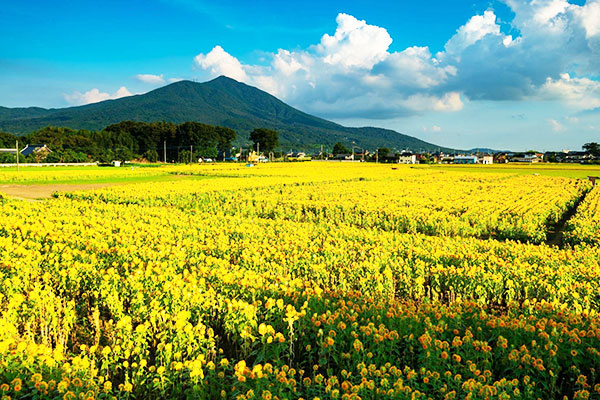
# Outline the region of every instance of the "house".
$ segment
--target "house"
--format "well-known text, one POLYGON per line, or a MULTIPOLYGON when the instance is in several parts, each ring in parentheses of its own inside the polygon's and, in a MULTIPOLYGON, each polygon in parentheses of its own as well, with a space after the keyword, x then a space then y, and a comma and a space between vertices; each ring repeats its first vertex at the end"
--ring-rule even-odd
POLYGON ((564 156, 563 161, 569 163, 585 163, 595 158, 590 153, 583 151, 568 151, 564 156))
POLYGON ((352 154, 338 154, 334 155, 333 159, 343 161, 350 161, 354 160, 354 155, 352 154))
MULTIPOLYGON (((36 162, 40 162, 44 160, 51 151, 46 145, 34 144, 29 144, 19 151, 25 158, 32 155, 36 158, 36 162)), ((15 148, 0 148, 0 153, 6 153, 15 155, 13 154, 17 153, 15 148)))
POLYGON ((253 152, 250 152, 247 158, 247 160, 249 163, 253 163, 268 162, 269 160, 267 157, 262 154, 259 154, 255 151, 251 151, 253 152))
POLYGON ((354 159, 359 159, 362 161, 364 161, 369 155, 370 154, 368 150, 364 150, 360 152, 356 152, 354 155, 354 159))
POLYGON ((34 145, 26 145, 20 152, 26 157, 32 154, 38 155, 44 157, 49 153, 52 151, 44 144, 45 145, 36 144, 32 144, 34 145))
POLYGON ((503 152, 498 153, 494 154, 493 158, 493 162, 499 164, 508 163, 508 158, 507 153, 503 152))
POLYGON ((480 159, 481 164, 488 165, 493 164, 494 162, 494 158, 493 156, 488 154, 485 154, 481 156, 480 159))
POLYGON ((531 163, 537 163, 542 161, 543 159, 543 154, 539 153, 526 153, 528 154, 520 155, 516 156, 511 159, 512 162, 531 163))
POLYGON ((288 161, 310 161, 311 157, 306 155, 306 153, 302 152, 290 152, 286 154, 286 157, 288 161))
POLYGON ((468 155, 470 156, 458 156, 454 157, 454 161, 453 159, 454 164, 475 164, 479 163, 479 159, 478 157, 473 155, 468 155))
POLYGON ((399 154, 397 160, 398 163, 403 164, 416 164, 417 162, 417 156, 418 155, 407 152, 402 152, 404 153, 399 154))

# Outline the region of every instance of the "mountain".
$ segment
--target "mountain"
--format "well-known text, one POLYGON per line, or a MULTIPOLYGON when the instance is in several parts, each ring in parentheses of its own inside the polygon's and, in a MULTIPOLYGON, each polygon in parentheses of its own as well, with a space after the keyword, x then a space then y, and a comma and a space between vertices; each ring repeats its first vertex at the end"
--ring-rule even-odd
POLYGON ((316 150, 322 145, 329 146, 339 141, 349 146, 353 143, 358 147, 373 149, 379 146, 417 151, 453 151, 451 149, 434 145, 413 137, 391 130, 371 127, 351 128, 301 112, 263 91, 226 77, 222 76, 204 83, 180 81, 141 95, 137 95, 80 106, 59 109, 27 108, 10 108, 0 107, 0 130, 22 134, 48 126, 60 126, 75 129, 99 130, 111 124, 126 120, 151 122, 156 121, 167 121, 177 123, 192 121, 229 127, 237 131, 239 136, 238 143, 248 144, 248 135, 254 128, 263 127, 277 130, 280 134, 280 145, 283 149, 316 150))

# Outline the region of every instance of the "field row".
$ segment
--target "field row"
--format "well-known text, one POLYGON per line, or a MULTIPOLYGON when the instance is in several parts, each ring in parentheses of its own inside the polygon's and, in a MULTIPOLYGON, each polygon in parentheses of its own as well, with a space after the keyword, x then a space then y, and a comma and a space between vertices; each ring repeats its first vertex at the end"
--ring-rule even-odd
POLYGON ((105 188, 101 191, 74 193, 68 197, 118 203, 173 206, 197 209, 204 212, 224 212, 229 214, 303 222, 326 223, 332 221, 364 228, 375 228, 388 231, 450 236, 471 236, 483 238, 510 239, 536 243, 545 242, 548 225, 556 222, 589 190, 589 182, 564 178, 533 176, 514 176, 507 174, 472 175, 458 172, 415 170, 404 170, 402 175, 382 178, 375 169, 356 177, 343 179, 325 174, 330 181, 316 182, 309 177, 288 179, 283 184, 280 177, 264 177, 251 179, 229 178, 215 178, 196 185, 186 181, 105 188))
POLYGON ((580 204, 574 217, 569 220, 567 225, 566 240, 572 244, 585 243, 596 246, 600 245, 600 186, 597 186, 587 195, 584 201, 580 204))

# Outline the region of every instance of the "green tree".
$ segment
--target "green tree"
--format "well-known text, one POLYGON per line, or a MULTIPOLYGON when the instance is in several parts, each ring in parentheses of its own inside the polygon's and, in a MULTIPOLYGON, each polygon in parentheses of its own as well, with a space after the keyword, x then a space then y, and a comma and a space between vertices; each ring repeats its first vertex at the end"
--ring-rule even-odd
POLYGON ((377 149, 379 157, 383 157, 392 152, 390 148, 386 147, 382 147, 377 149))
POLYGON ((587 143, 582 146, 583 149, 591 154, 595 157, 600 157, 600 144, 599 144, 595 142, 589 142, 591 143, 587 143))
POLYGON ((120 146, 115 149, 114 154, 115 160, 122 161, 122 162, 127 161, 129 161, 134 158, 134 154, 132 150, 131 149, 124 146, 120 146))
MULTIPOLYGON (((190 154, 191 154, 189 150, 181 150, 183 151, 179 152, 178 158, 178 162, 181 163, 190 163, 190 154)), ((193 161, 193 155, 192 157, 192 163, 193 161)))
POLYGON ((270 152, 274 150, 279 144, 278 139, 278 132, 276 131, 264 128, 257 128, 252 131, 250 135, 250 140, 254 142, 255 149, 258 143, 260 146, 260 150, 266 152, 270 152))
POLYGON ((18 137, 9 133, 1 132, 0 130, 0 147, 5 148, 14 148, 16 144, 16 139, 17 141, 18 137))
POLYGON ((333 153, 334 155, 343 154, 347 154, 351 153, 351 150, 345 147, 341 142, 337 142, 334 146, 333 149, 333 153))
POLYGON ((159 156, 157 151, 153 149, 150 149, 145 152, 143 156, 144 156, 144 158, 150 162, 154 163, 158 161, 159 156))
MULTIPOLYGON (((0 153, 0 163, 5 164, 9 164, 16 163, 16 158, 14 153, 0 153)), ((23 163, 26 162, 26 158, 23 154, 19 154, 19 162, 23 163)))

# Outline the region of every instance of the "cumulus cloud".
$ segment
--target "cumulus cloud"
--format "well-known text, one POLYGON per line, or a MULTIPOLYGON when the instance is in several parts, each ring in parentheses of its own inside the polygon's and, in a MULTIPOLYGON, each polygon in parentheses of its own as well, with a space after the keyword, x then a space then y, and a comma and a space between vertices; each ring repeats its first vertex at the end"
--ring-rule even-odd
POLYGON ((102 92, 101 93, 99 89, 95 88, 92 89, 83 93, 76 91, 70 94, 65 94, 63 95, 65 99, 69 104, 74 105, 82 105, 89 104, 111 99, 116 99, 124 97, 131 96, 132 94, 127 88, 123 86, 118 89, 117 91, 112 94, 102 92))
POLYGON ((194 60, 196 64, 202 68, 211 72, 211 74, 216 76, 225 75, 239 81, 246 81, 248 77, 241 63, 234 57, 225 51, 222 47, 217 45, 208 53, 206 55, 202 54, 197 55, 194 60))
POLYGON ((463 109, 465 101, 549 99, 562 101, 578 110, 600 107, 599 83, 593 77, 600 74, 600 0, 590 0, 582 7, 563 0, 504 0, 515 14, 511 24, 517 37, 504 33, 494 11, 488 10, 467 20, 446 43, 443 51, 433 55, 428 47, 413 46, 399 51, 390 51, 392 39, 386 29, 343 13, 337 15, 335 32, 322 35, 319 42, 304 49, 294 50, 281 49, 267 56, 267 64, 253 65, 243 63, 220 46, 215 46, 210 52, 196 56, 194 60, 198 67, 213 76, 224 75, 258 87, 305 111, 333 118, 362 118, 387 119, 429 112, 455 112, 463 109))
POLYGON ((136 74, 136 79, 144 83, 156 85, 164 84, 165 80, 163 75, 143 74, 138 74, 137 76, 136 74))
POLYGON ((464 25, 460 27, 455 35, 446 43, 445 48, 448 53, 458 54, 468 47, 479 41, 483 38, 488 35, 500 36, 500 26, 496 22, 496 16, 493 11, 485 11, 483 15, 478 15, 474 16, 464 25))
POLYGON ((568 73, 560 74, 560 79, 553 79, 549 77, 541 88, 539 94, 540 98, 553 100, 560 99, 564 100, 570 106, 578 110, 589 110, 600 107, 600 82, 587 78, 572 78, 568 73))
POLYGON ((336 19, 338 25, 335 34, 332 36, 325 34, 322 36, 321 41, 316 47, 317 51, 323 55, 323 61, 328 64, 337 65, 348 68, 355 67, 370 69, 377 63, 384 60, 388 55, 387 51, 392 41, 392 39, 386 29, 368 24, 363 20, 359 20, 354 17, 340 12, 336 19))

